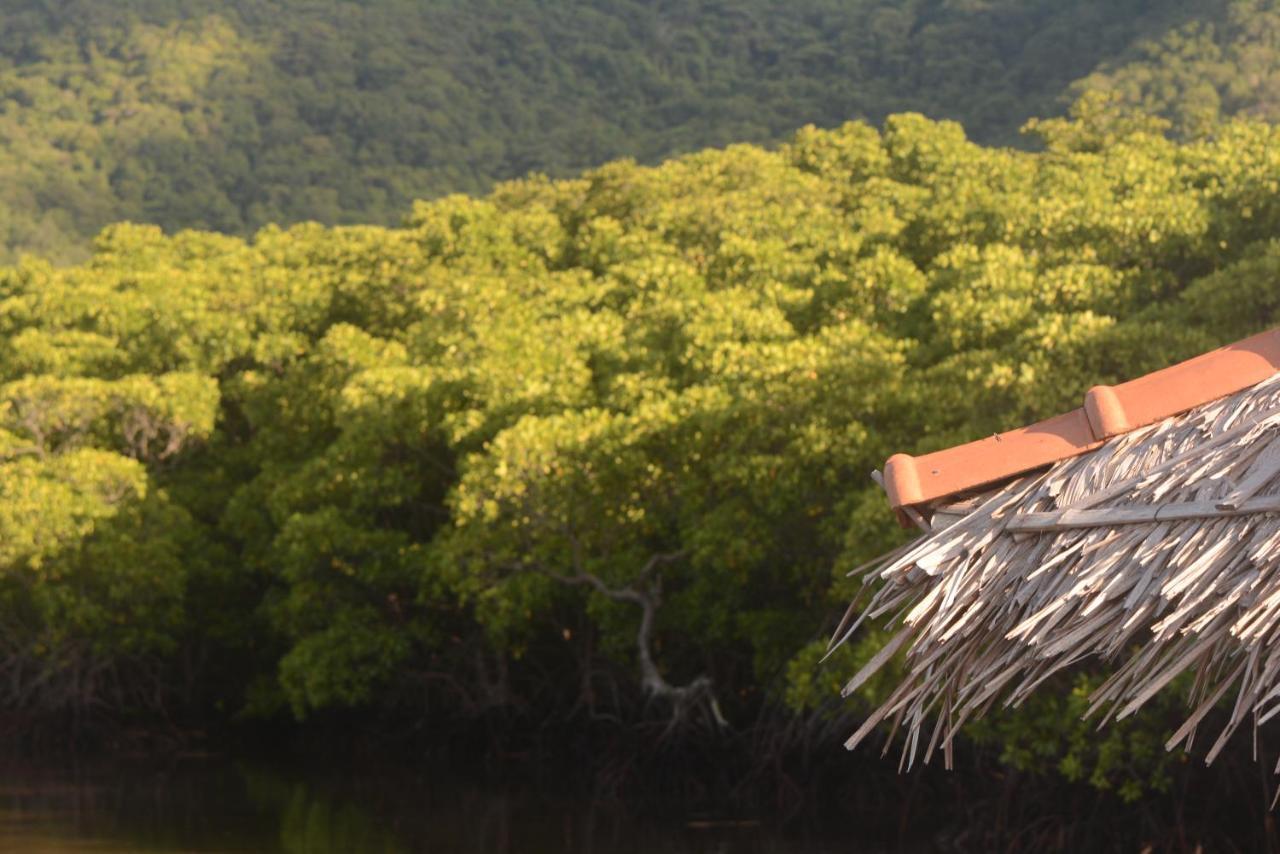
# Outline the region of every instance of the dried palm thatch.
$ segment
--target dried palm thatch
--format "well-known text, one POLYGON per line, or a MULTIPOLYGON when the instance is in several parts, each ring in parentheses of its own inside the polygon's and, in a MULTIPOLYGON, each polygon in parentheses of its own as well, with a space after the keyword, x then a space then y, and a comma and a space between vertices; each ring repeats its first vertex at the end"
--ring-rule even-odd
MULTIPOLYGON (((1210 763, 1246 717, 1257 725, 1280 712, 1280 387, 1279 375, 1243 391, 1114 439, 1095 450, 958 504, 923 509, 920 521, 930 532, 870 567, 864 580, 883 582, 859 621, 890 616, 898 632, 844 689, 847 696, 905 647, 905 678, 846 744, 852 749, 884 721, 905 732, 902 761, 909 768, 920 750, 922 732, 931 726, 924 759, 941 747, 950 767, 952 738, 963 724, 999 702, 1016 706, 1051 675, 1092 656, 1115 663, 1111 677, 1094 693, 1089 713, 1102 712, 1102 722, 1130 715, 1184 671, 1194 672, 1189 717, 1166 745, 1190 744, 1199 722, 1231 689, 1237 693, 1230 717, 1205 758, 1210 763)), ((857 624, 838 628, 832 647, 849 639, 857 624)))

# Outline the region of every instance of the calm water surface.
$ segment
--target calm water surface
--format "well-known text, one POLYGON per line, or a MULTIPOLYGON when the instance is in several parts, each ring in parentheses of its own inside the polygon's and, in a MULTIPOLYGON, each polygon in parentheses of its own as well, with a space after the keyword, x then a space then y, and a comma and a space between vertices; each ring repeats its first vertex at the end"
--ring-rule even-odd
POLYGON ((304 852, 354 854, 361 852, 455 852, 462 854, 598 854, 685 854, 828 854, 877 850, 850 837, 836 842, 798 838, 751 819, 704 816, 647 820, 629 814, 623 806, 552 798, 529 787, 506 788, 459 784, 443 779, 354 775, 323 779, 221 761, 186 762, 161 771, 98 764, 94 768, 41 767, 28 764, 0 766, 0 852, 60 852, 304 852))

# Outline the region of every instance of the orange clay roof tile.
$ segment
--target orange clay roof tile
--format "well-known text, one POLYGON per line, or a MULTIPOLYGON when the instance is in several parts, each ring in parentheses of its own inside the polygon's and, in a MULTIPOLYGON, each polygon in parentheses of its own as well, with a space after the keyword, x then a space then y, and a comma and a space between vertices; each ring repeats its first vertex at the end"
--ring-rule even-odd
POLYGON ((1280 370, 1280 329, 1274 329, 1116 386, 1098 386, 1087 392, 1082 408, 1022 428, 917 457, 899 453, 889 458, 884 469, 884 485, 893 509, 929 502, 986 485, 1095 449, 1106 439, 1156 422, 1256 384, 1280 370))

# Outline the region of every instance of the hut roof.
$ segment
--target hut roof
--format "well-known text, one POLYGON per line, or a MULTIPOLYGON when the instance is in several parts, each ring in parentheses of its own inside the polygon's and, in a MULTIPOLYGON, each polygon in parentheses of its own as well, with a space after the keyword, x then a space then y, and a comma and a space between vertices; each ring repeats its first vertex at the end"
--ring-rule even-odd
POLYGON ((889 458, 884 468, 884 485, 893 508, 924 504, 1097 449, 1107 439, 1156 422, 1246 388, 1280 371, 1280 328, 1260 334, 1116 386, 1096 386, 1087 393, 1082 408, 1019 429, 916 458, 902 453, 889 458))
MULTIPOLYGON (((846 696, 904 648, 903 680, 846 744, 852 749, 884 720, 906 732, 902 761, 909 767, 923 745, 925 760, 941 746, 950 765, 950 742, 961 725, 997 703, 1016 705, 1053 674, 1090 657, 1112 662, 1111 676, 1094 692, 1091 709, 1107 719, 1127 717, 1183 672, 1194 672, 1188 719, 1166 745, 1188 744, 1208 711, 1234 689, 1235 706, 1206 759, 1211 761, 1246 717, 1258 725, 1280 711, 1280 372, 1280 329, 1093 396, 1078 416, 1092 433, 1086 438, 1078 424, 1053 433, 1064 421, 1054 419, 1018 433, 1021 448, 1040 448, 1046 458, 1032 471, 1030 451, 1017 458, 1017 471, 990 451, 994 438, 978 451, 967 445, 911 461, 929 471, 914 494, 886 476, 891 502, 918 522, 927 533, 867 568, 865 580, 880 582, 860 620, 889 617, 895 630, 886 646, 846 685, 846 696), (924 485, 945 475, 948 493, 924 485)), ((832 646, 849 638, 857 624, 839 627, 832 646)))

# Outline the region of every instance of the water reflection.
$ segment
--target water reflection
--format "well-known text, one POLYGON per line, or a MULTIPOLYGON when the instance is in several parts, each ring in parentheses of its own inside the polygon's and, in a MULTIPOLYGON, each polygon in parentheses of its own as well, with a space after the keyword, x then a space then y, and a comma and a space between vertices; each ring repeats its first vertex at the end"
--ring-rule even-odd
MULTIPOLYGON (((407 778, 402 775, 346 775, 337 779, 230 763, 186 763, 161 771, 104 765, 87 768, 52 768, 27 765, 0 766, 0 850, 44 854, 55 852, 282 852, 289 854, 456 852, 460 854, 614 854, 822 854, 835 848, 789 838, 749 820, 728 821, 715 817, 659 822, 638 820, 621 807, 556 799, 529 787, 496 788, 458 783, 445 777, 407 778)), ((839 850, 852 850, 847 839, 839 850)))

